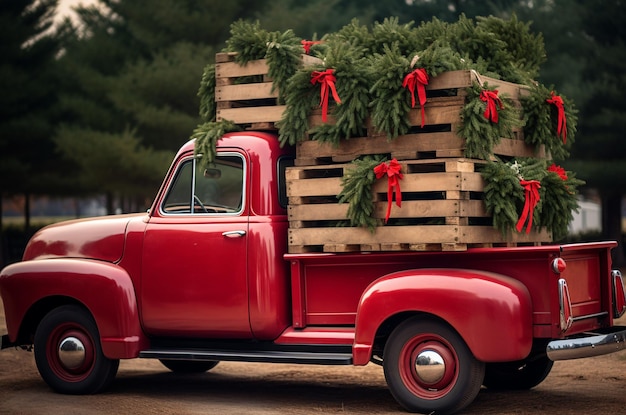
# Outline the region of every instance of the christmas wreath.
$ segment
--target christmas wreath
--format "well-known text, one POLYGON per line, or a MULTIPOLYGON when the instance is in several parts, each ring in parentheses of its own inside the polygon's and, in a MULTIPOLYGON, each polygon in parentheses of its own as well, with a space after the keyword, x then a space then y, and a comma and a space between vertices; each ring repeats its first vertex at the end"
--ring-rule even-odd
POLYGON ((577 187, 585 183, 576 178, 574 173, 566 171, 553 163, 548 167, 546 160, 528 158, 505 162, 491 162, 486 165, 481 174, 485 181, 484 196, 485 205, 488 213, 493 217, 493 226, 501 231, 504 237, 514 230, 529 232, 533 229, 537 230, 544 227, 552 234, 553 239, 558 240, 567 234, 569 224, 573 218, 573 212, 578 210, 577 193, 577 187))

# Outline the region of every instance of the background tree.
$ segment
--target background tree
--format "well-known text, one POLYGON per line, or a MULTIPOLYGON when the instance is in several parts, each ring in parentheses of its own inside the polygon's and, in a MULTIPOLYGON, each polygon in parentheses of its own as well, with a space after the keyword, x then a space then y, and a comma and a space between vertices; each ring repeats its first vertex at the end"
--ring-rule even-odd
POLYGON ((144 209, 146 204, 155 193, 174 152, 188 138, 199 121, 197 91, 204 66, 213 61, 216 49, 228 36, 230 23, 240 17, 248 16, 265 2, 245 0, 221 1, 140 0, 128 1, 102 0, 98 6, 77 8, 82 27, 75 34, 60 61, 67 70, 62 101, 65 121, 57 136, 56 142, 61 152, 76 165, 85 186, 97 193, 107 193, 107 210, 112 213, 115 199, 122 210, 144 209), (97 143, 97 151, 88 151, 84 142, 97 143), (143 160, 139 163, 129 164, 130 160, 143 160))
MULTIPOLYGON (((14 0, 0 2, 0 89, 0 184, 0 241, 4 240, 2 221, 2 199, 20 194, 25 197, 25 214, 26 228, 30 227, 29 195, 61 193, 68 190, 59 176, 64 170, 55 153, 52 135, 57 99, 55 58, 60 46, 59 37, 50 31, 57 0, 14 0)), ((0 249, 0 264, 2 260, 4 249, 0 249)))
MULTIPOLYGON (((579 128, 576 145, 573 147, 571 168, 587 181, 588 187, 598 189, 602 202, 603 237, 622 242, 622 201, 626 190, 626 142, 623 137, 626 126, 626 102, 622 96, 626 86, 626 28, 623 23, 626 18, 626 8, 621 0, 600 0, 580 1, 575 2, 581 21, 581 44, 584 48, 573 52, 580 59, 574 67, 581 71, 581 83, 577 86, 586 92, 587 97, 580 103, 579 128)), ((614 260, 618 263, 624 263, 623 247, 614 251, 614 260)))

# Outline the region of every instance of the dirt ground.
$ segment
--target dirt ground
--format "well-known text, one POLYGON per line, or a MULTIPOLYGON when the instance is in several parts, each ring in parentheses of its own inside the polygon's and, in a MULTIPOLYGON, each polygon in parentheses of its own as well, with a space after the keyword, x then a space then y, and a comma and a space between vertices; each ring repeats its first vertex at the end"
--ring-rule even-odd
MULTIPOLYGON (((394 401, 387 389, 381 367, 371 364, 365 367, 339 367, 236 363, 223 362, 210 372, 200 375, 173 375, 157 361, 139 359, 121 362, 119 372, 111 388, 102 394, 89 396, 67 396, 53 393, 39 377, 32 353, 20 350, 8 349, 0 352, 0 414, 78 414, 82 415, 119 413, 148 414, 254 414, 261 415, 278 414, 285 415, 308 414, 403 414, 403 409, 394 401)), ((521 392, 494 392, 484 389, 463 414, 536 415, 597 414, 626 414, 626 350, 610 355, 571 361, 557 362, 548 378, 536 388, 521 392)), ((0 333, 6 333, 3 308, 0 304, 0 333)), ((626 327, 626 317, 618 322, 626 327)))

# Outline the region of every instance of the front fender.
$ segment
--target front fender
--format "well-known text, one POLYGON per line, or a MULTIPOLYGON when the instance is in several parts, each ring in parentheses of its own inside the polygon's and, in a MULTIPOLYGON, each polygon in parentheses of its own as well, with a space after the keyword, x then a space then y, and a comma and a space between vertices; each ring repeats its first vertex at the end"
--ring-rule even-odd
POLYGON ((478 360, 489 362, 521 360, 529 354, 532 346, 532 305, 529 292, 521 282, 510 277, 488 272, 458 269, 421 269, 397 272, 382 277, 370 284, 362 296, 357 310, 355 342, 353 347, 354 365, 366 365, 371 358, 372 348, 377 331, 385 321, 402 313, 427 313, 443 319, 459 333, 478 360))
POLYGON ((12 342, 16 341, 21 325, 29 311, 47 299, 58 297, 70 298, 84 305, 94 317, 99 330, 103 352, 108 358, 130 358, 137 357, 140 350, 145 349, 149 341, 141 329, 136 298, 131 278, 122 267, 110 263, 85 259, 47 259, 21 262, 7 266, 0 275, 0 294, 3 300, 7 327, 9 338, 12 342))

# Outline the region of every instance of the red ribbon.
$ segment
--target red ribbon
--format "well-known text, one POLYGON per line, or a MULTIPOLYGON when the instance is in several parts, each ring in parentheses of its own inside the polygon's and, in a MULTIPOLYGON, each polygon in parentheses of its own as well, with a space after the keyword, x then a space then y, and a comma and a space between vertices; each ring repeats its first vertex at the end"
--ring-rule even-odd
POLYGON ((564 168, 553 163, 546 171, 555 173, 564 181, 568 180, 567 172, 566 172, 564 168))
POLYGON ((313 45, 321 44, 323 42, 321 41, 315 41, 305 40, 301 40, 301 44, 303 45, 304 50, 307 55, 310 54, 310 50, 313 45))
POLYGON ((388 192, 387 190, 388 203, 385 221, 387 223, 391 211, 393 196, 395 187, 395 201, 397 206, 401 208, 402 196, 399 182, 403 177, 401 170, 401 166, 395 157, 388 164, 383 162, 374 168, 374 171, 377 179, 381 178, 386 174, 388 177, 388 192))
POLYGON ((566 118, 565 114, 563 101, 561 97, 554 94, 554 90, 551 93, 551 98, 546 100, 547 103, 552 104, 556 106, 558 111, 557 128, 557 135, 562 138, 564 144, 566 143, 567 133, 566 118))
POLYGON ((539 190, 540 186, 540 182, 536 180, 532 180, 528 181, 524 180, 520 180, 520 184, 525 188, 525 203, 522 214, 519 219, 516 226, 517 231, 521 232, 527 219, 528 219, 528 224, 526 230, 527 235, 531 231, 534 213, 534 210, 540 199, 539 190))
POLYGON ((335 86, 336 79, 333 69, 328 69, 325 71, 313 71, 311 75, 312 76, 311 83, 315 85, 317 83, 321 83, 320 100, 320 105, 322 108, 322 121, 327 122, 329 91, 330 90, 336 103, 342 103, 337 93, 335 86))
POLYGON ((416 103, 415 100, 415 91, 417 90, 419 101, 421 108, 421 119, 422 117, 421 127, 423 128, 425 124, 425 117, 424 106, 427 100, 425 86, 428 85, 429 78, 424 68, 419 68, 408 74, 404 78, 402 86, 408 89, 411 94, 412 108, 414 108, 416 103))
POLYGON ((484 113, 485 118, 494 123, 498 123, 498 108, 503 109, 504 107, 498 95, 498 90, 491 91, 489 90, 483 90, 480 95, 481 100, 487 103, 487 107, 484 113))

